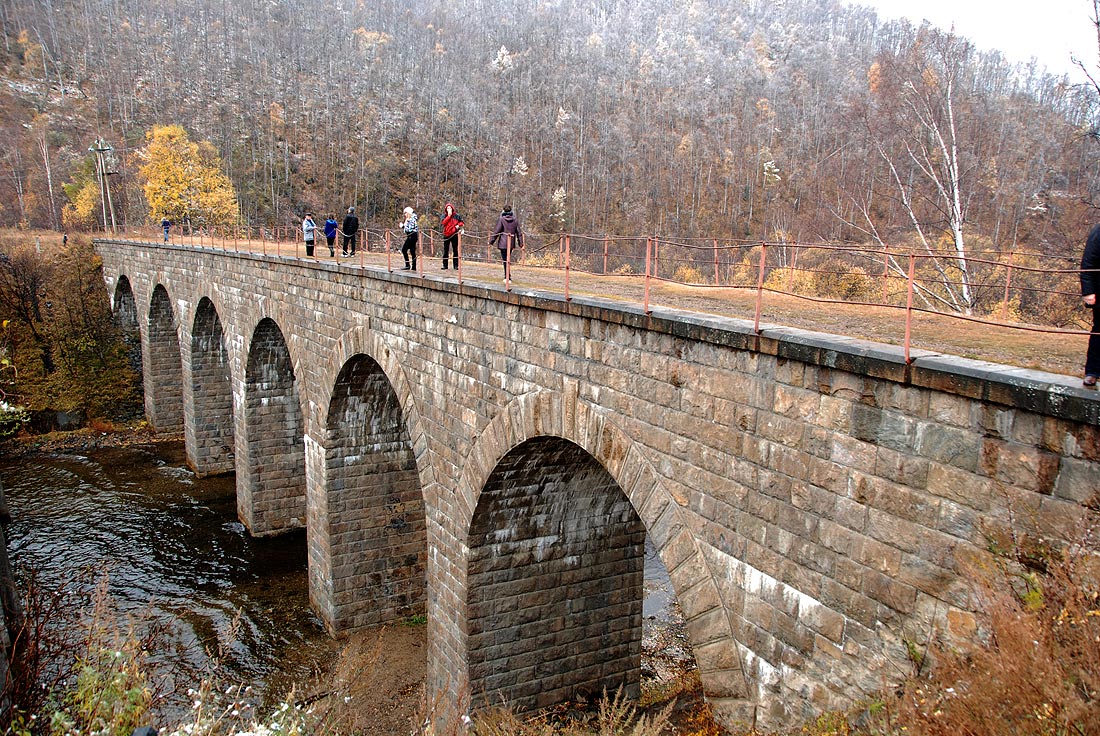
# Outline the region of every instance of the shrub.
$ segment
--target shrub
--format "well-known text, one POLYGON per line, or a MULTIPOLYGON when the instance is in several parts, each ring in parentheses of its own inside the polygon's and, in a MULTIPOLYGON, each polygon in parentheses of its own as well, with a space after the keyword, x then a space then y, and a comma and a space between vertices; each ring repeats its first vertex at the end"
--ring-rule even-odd
POLYGON ((940 640, 933 645, 934 664, 928 676, 912 680, 906 687, 893 725, 917 736, 945 736, 963 733, 975 736, 1075 734, 1085 736, 1100 734, 1100 588, 1097 577, 1097 560, 1088 543, 1072 546, 1068 552, 1051 552, 1043 546, 1013 550, 1012 554, 1000 557, 992 570, 978 570, 981 632, 977 642, 953 646, 940 640))
POLYGON ((672 280, 681 283, 693 284, 704 283, 705 280, 700 270, 692 266, 682 265, 677 267, 672 280))

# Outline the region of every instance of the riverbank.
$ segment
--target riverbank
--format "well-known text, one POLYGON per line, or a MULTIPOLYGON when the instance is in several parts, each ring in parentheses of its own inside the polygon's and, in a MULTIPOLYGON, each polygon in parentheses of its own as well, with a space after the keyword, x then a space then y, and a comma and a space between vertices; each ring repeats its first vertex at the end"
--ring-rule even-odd
POLYGON ((0 454, 8 458, 17 459, 34 453, 89 452, 102 449, 175 442, 182 442, 182 433, 157 433, 145 421, 126 425, 97 422, 77 430, 51 432, 43 434, 22 434, 0 442, 0 454))

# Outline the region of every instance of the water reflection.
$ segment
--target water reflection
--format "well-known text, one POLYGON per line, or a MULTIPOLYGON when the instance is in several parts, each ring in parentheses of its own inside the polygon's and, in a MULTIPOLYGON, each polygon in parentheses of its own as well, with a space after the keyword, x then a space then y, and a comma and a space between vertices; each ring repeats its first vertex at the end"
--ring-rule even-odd
MULTIPOLYGON (((53 589, 90 566, 107 570, 114 603, 120 612, 166 628, 167 635, 152 657, 161 675, 180 678, 180 689, 186 690, 210 664, 208 653, 222 648, 227 670, 242 682, 252 684, 259 693, 279 697, 292 682, 303 680, 332 644, 308 609, 305 532, 273 538, 253 539, 236 519, 233 477, 198 479, 183 466, 183 443, 175 442, 96 451, 90 454, 55 454, 2 465, 0 470, 14 521, 9 530, 9 550, 15 566, 36 571, 43 589, 53 589)), ((173 698, 164 707, 169 713, 185 706, 182 698, 173 698)))

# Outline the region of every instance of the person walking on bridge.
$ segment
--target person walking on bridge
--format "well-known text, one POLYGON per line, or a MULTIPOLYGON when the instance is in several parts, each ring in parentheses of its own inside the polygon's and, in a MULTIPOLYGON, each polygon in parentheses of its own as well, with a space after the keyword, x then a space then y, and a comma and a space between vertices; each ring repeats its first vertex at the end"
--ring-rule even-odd
POLYGON ((514 216, 511 205, 506 205, 503 209, 490 239, 490 243, 496 244, 500 251, 505 271, 505 281, 510 280, 510 260, 516 249, 524 247, 524 237, 518 219, 514 216))
POLYGON ((347 257, 354 256, 356 252, 356 235, 359 228, 359 221, 356 215, 354 206, 350 206, 342 224, 341 230, 343 234, 342 249, 342 256, 347 257))
POLYGON ((306 256, 313 257, 314 253, 316 225, 311 213, 307 211, 302 223, 302 227, 306 256))
POLYGON ((419 236, 418 231, 418 221, 413 207, 405 207, 403 211, 403 219, 401 226, 406 238, 401 250, 404 260, 404 270, 416 270, 417 266, 416 262, 417 258, 417 245, 419 236))
POLYGON ((464 226, 464 222, 461 217, 456 211, 453 204, 448 202, 445 206, 444 214, 440 222, 444 239, 443 245, 442 270, 448 269, 448 254, 453 252, 453 268, 457 270, 459 265, 459 236, 464 226))
POLYGON ((335 257, 334 245, 338 229, 338 224, 335 218, 335 214, 330 214, 324 224, 324 232, 330 253, 330 257, 335 257))
POLYGON ((1100 294, 1100 223, 1089 232, 1080 266, 1081 270, 1080 277, 1082 298, 1085 305, 1091 309, 1092 325, 1086 355, 1084 385, 1088 387, 1095 387, 1100 376, 1100 304, 1097 299, 1100 294))

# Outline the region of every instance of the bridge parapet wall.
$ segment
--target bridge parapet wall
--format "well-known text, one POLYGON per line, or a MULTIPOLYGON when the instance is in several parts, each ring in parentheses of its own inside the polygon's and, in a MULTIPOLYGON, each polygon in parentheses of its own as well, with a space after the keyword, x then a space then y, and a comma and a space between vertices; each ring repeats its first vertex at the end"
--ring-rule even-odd
MULTIPOLYGON (((371 605, 332 577, 356 570, 352 519, 342 518, 333 479, 359 477, 340 470, 355 454, 335 455, 337 444, 369 443, 370 433, 334 431, 329 406, 347 360, 367 355, 394 391, 423 498, 424 556, 406 555, 406 569, 427 569, 423 596, 429 616, 429 678, 435 691, 456 690, 473 675, 504 689, 509 681, 491 631, 508 630, 507 615, 470 589, 492 572, 492 556, 504 549, 479 546, 471 531, 500 528, 507 491, 493 478, 511 452, 538 438, 561 438, 597 462, 632 506, 659 550, 685 613, 707 695, 729 722, 755 714, 766 725, 846 705, 880 688, 906 666, 906 640, 924 641, 931 630, 967 637, 975 624, 964 566, 987 558, 988 541, 1027 518, 1052 539, 1073 534, 1100 486, 1100 401, 1074 379, 922 352, 907 366, 898 348, 790 329, 767 328, 757 336, 748 321, 662 310, 646 315, 637 307, 595 298, 562 298, 298 259, 100 240, 109 289, 124 275, 132 287, 145 343, 154 287, 162 285, 175 312, 179 344, 189 350, 197 303, 207 296, 222 321, 236 413, 246 408, 246 368, 253 334, 262 320, 273 319, 285 336, 303 423, 311 600, 333 631, 368 622, 371 605)), ((609 575, 634 580, 636 559, 626 554, 620 567, 609 563, 609 575)), ((544 512, 515 520, 515 528, 568 519, 544 512)), ((634 618, 633 603, 606 595, 627 621, 634 618)), ((631 634, 618 639, 628 661, 637 653, 631 634)), ((581 646, 564 636, 543 641, 547 648, 581 646)), ((238 454, 248 451, 240 418, 234 436, 238 454)), ((533 451, 526 474, 546 460, 533 451)), ((590 652, 606 634, 593 627, 590 652)), ((630 527, 615 535, 637 544, 630 527)), ((524 648, 510 659, 538 657, 524 648)))

